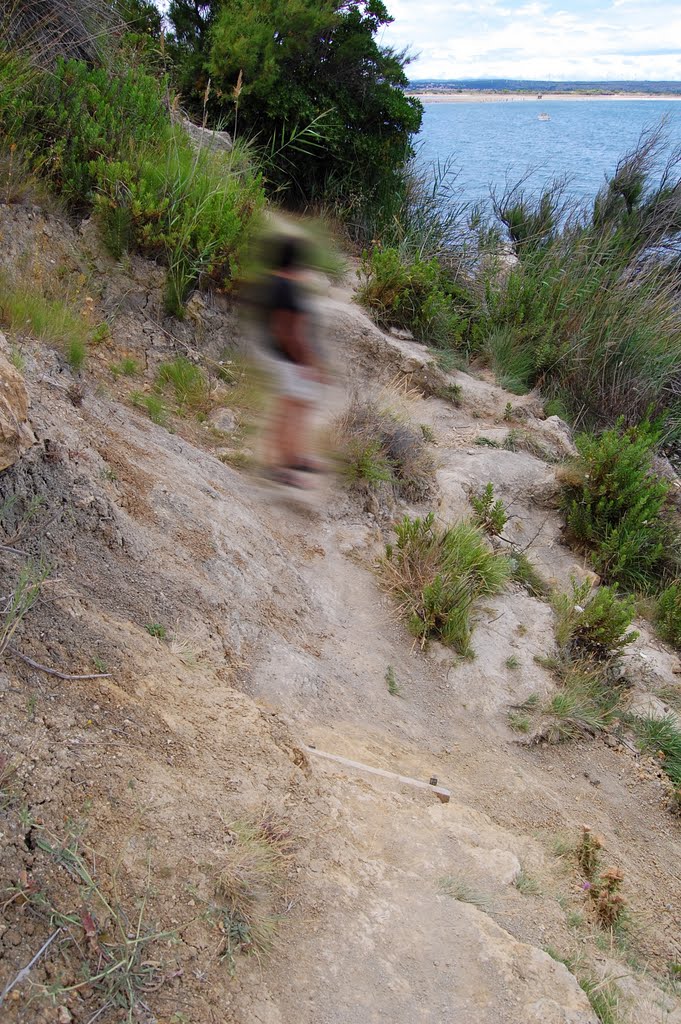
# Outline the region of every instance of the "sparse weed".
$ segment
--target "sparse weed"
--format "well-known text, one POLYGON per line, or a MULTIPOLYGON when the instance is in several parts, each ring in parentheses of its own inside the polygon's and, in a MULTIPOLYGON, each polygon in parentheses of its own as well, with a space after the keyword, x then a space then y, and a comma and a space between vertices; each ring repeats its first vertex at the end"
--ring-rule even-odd
POLYGON ((667 715, 661 718, 648 717, 648 718, 630 716, 627 721, 633 728, 642 749, 656 756, 673 786, 668 808, 674 815, 681 815, 681 732, 676 715, 667 715))
POLYGON ((428 443, 434 444, 436 440, 435 434, 432 428, 428 424, 422 423, 419 426, 423 439, 428 443))
POLYGON ((395 696, 401 696, 401 692, 392 666, 388 666, 385 678, 389 694, 395 696))
POLYGON ((238 451, 231 451, 229 452, 224 452, 219 456, 219 460, 223 463, 230 466, 235 469, 242 469, 247 468, 253 463, 253 457, 246 452, 238 451))
POLYGON ((477 888, 460 876, 447 875, 438 880, 438 890, 443 894, 457 901, 468 903, 485 912, 490 912, 493 907, 493 901, 491 895, 477 888))
POLYGON ((350 483, 376 491, 385 486, 398 495, 411 500, 423 500, 431 492, 434 476, 434 465, 422 433, 415 430, 390 410, 382 408, 375 399, 354 397, 343 415, 336 420, 334 427, 335 446, 339 452, 346 476, 350 483))
POLYGON ((545 947, 545 952, 554 960, 565 965, 570 973, 574 975, 580 987, 586 995, 595 1014, 601 1024, 621 1024, 621 1019, 619 1013, 619 993, 613 979, 599 979, 590 971, 584 968, 582 960, 578 957, 562 954, 551 947, 545 947))
POLYGON ((559 858, 575 856, 576 846, 574 838, 568 834, 560 834, 553 837, 551 841, 551 845, 552 853, 559 858))
POLYGON ((589 891, 593 901, 594 908, 599 924, 606 929, 612 929, 621 923, 626 912, 626 901, 620 890, 624 879, 624 874, 619 868, 611 867, 602 872, 593 884, 589 891))
POLYGON ((521 870, 514 880, 513 885, 521 894, 529 896, 539 895, 541 891, 538 881, 521 868, 521 870))
POLYGON ((524 587, 527 592, 534 597, 545 598, 551 594, 551 586, 544 579, 524 552, 512 549, 509 556, 512 564, 512 579, 524 587))
POLYGON ((430 514, 423 519, 406 517, 396 527, 397 538, 395 546, 389 546, 379 568, 386 588, 397 597, 411 630, 423 647, 430 637, 454 647, 461 655, 470 655, 470 610, 477 597, 499 593, 510 576, 510 564, 507 558, 491 551, 480 530, 472 524, 463 522, 449 528, 435 526, 434 514, 430 514))
POLYGON ((530 731, 532 724, 531 720, 529 716, 518 711, 510 711, 508 714, 508 718, 509 726, 514 730, 520 733, 526 734, 530 731))
POLYGON ((226 853, 225 862, 215 881, 215 902, 212 912, 217 918, 224 937, 221 955, 232 971, 236 968, 236 955, 251 953, 260 958, 270 952, 276 936, 277 925, 281 912, 292 848, 291 832, 284 823, 267 818, 259 822, 237 821, 230 826, 231 841, 226 853))
POLYGON ((145 625, 145 629, 150 636, 160 639, 167 639, 168 633, 166 627, 159 623, 150 623, 145 625))
POLYGON ((165 426, 167 422, 167 410, 164 402, 159 396, 152 394, 147 394, 137 390, 130 393, 130 399, 133 405, 138 408, 142 408, 146 410, 152 422, 160 426, 165 426))
POLYGON ((70 366, 76 370, 81 370, 87 353, 88 328, 82 317, 63 300, 47 298, 33 285, 10 281, 2 275, 0 279, 0 322, 16 332, 27 331, 40 340, 57 346, 64 354, 70 366))
POLYGON ((511 670, 515 670, 520 668, 520 661, 517 655, 510 655, 506 660, 505 664, 507 668, 511 670))
POLYGON ((482 355, 493 371, 501 387, 515 395, 525 395, 530 389, 529 381, 533 368, 533 353, 519 342, 514 331, 510 328, 499 327, 489 333, 483 344, 482 355))
POLYGON ((498 536, 502 534, 507 521, 506 511, 502 499, 495 500, 493 484, 489 481, 480 495, 470 495, 470 502, 474 511, 474 521, 490 536, 498 536))
POLYGON ((575 853, 578 866, 584 877, 590 882, 594 880, 600 865, 600 852, 604 846, 601 838, 593 833, 589 826, 583 825, 575 853))
POLYGON ((86 858, 76 835, 61 844, 38 827, 35 847, 66 872, 79 889, 78 905, 66 913, 54 906, 44 894, 27 893, 26 897, 38 915, 46 917, 66 933, 80 961, 75 976, 83 978, 66 984, 56 981, 48 986, 47 992, 54 1000, 67 998, 74 993, 92 999, 95 1011, 92 1020, 110 1011, 129 1024, 138 1019, 145 1007, 145 999, 149 991, 164 983, 163 964, 152 952, 153 946, 173 937, 173 932, 160 932, 149 929, 145 920, 147 896, 142 897, 135 915, 130 915, 109 895, 105 894, 86 858))
POLYGON ((17 630, 38 599, 43 585, 51 570, 44 564, 28 562, 22 568, 12 591, 4 599, 4 604, 0 609, 0 658, 7 651, 17 630))
POLYGON ((9 356, 9 360, 11 364, 19 373, 23 373, 25 370, 25 359, 21 351, 17 346, 14 345, 10 347, 9 356))
POLYGON ((115 378, 122 376, 130 377, 135 376, 139 373, 140 369, 138 361, 131 356, 124 356, 121 360, 110 365, 111 372, 115 378))
POLYGON ((428 389, 430 394, 434 397, 446 402, 449 402, 457 408, 460 407, 463 395, 463 388, 458 384, 449 382, 447 383, 436 383, 431 385, 428 389))
POLYGON ((96 672, 104 674, 108 672, 108 668, 106 664, 103 659, 96 655, 92 656, 92 662, 96 672))
POLYGON ((105 321, 103 321, 97 325, 92 332, 91 337, 92 344, 99 345, 110 337, 110 329, 109 324, 105 321))

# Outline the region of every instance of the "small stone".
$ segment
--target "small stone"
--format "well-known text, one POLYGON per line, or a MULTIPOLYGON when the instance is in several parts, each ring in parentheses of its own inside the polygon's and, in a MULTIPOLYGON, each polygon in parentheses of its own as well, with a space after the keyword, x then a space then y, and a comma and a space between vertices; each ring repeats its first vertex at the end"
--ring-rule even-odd
POLYGON ((73 1019, 71 1014, 67 1007, 61 1006, 58 1011, 57 1020, 58 1024, 69 1024, 73 1019))
POLYGON ((213 410, 208 416, 207 421, 214 429, 227 434, 233 433, 238 428, 238 421, 236 415, 229 409, 224 408, 213 410))

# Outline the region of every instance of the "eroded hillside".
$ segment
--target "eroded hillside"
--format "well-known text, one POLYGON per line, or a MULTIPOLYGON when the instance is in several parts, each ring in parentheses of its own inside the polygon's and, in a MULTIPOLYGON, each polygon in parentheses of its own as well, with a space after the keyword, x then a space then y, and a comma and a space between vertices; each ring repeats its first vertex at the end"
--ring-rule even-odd
MULTIPOLYGON (((107 323, 78 373, 55 347, 16 326, 2 340, 2 353, 22 369, 36 441, 0 477, 2 594, 6 604, 27 563, 43 565, 45 577, 10 641, 0 666, 2 811, 0 977, 7 1020, 17 1022, 140 1020, 196 1024, 390 1021, 471 1024, 673 1024, 681 1018, 673 971, 681 959, 679 824, 667 809, 668 785, 656 759, 642 758, 624 734, 554 745, 525 743, 509 726, 508 708, 557 686, 543 660, 554 648, 552 607, 516 583, 475 606, 474 659, 462 659, 440 644, 416 646, 373 571, 397 515, 406 510, 451 521, 470 515, 469 495, 490 481, 510 511, 506 535, 529 553, 542 577, 560 589, 588 572, 564 542, 556 502, 558 461, 573 450, 569 430, 556 418, 545 419, 537 396, 517 398, 483 378, 436 370, 424 347, 382 333, 353 305, 350 290, 328 287, 324 302, 329 347, 337 374, 323 417, 328 426, 352 390, 373 391, 431 438, 437 487, 412 509, 353 492, 332 475, 303 497, 265 486, 252 469, 259 387, 244 367, 235 315, 195 295, 184 323, 160 319, 161 274, 137 258, 117 264, 103 254, 90 224, 75 229, 35 208, 2 208, 0 264, 46 295, 63 298, 91 325, 107 323), (584 824, 604 839, 603 866, 622 870, 629 925, 620 931, 599 927, 574 851, 584 824), (209 397, 198 411, 170 396, 153 405, 158 368, 180 356, 203 366, 211 378, 209 397), (308 746, 425 781, 434 776, 452 792, 451 801, 318 758, 308 746), (390 665, 400 694, 387 692, 390 665)), ((626 658, 631 701, 649 709, 666 708, 658 693, 678 686, 679 660, 643 624, 626 658)))

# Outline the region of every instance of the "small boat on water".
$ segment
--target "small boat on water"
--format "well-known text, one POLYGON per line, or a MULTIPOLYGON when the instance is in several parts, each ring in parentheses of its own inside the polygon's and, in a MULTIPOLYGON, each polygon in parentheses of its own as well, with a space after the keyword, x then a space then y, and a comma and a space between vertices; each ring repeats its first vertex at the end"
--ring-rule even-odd
POLYGON ((538 115, 538 120, 543 121, 550 121, 550 115, 547 113, 543 112, 538 115))

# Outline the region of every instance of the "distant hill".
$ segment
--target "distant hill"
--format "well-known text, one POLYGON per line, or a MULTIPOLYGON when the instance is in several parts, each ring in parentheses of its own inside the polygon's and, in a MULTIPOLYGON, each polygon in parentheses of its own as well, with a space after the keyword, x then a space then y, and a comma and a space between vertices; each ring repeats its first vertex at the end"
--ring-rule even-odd
POLYGON ((416 79, 410 82, 410 88, 419 91, 467 91, 471 90, 493 92, 539 92, 547 94, 553 92, 565 92, 607 94, 620 93, 681 94, 681 82, 677 81, 559 81, 492 79, 458 79, 444 80, 416 79))

